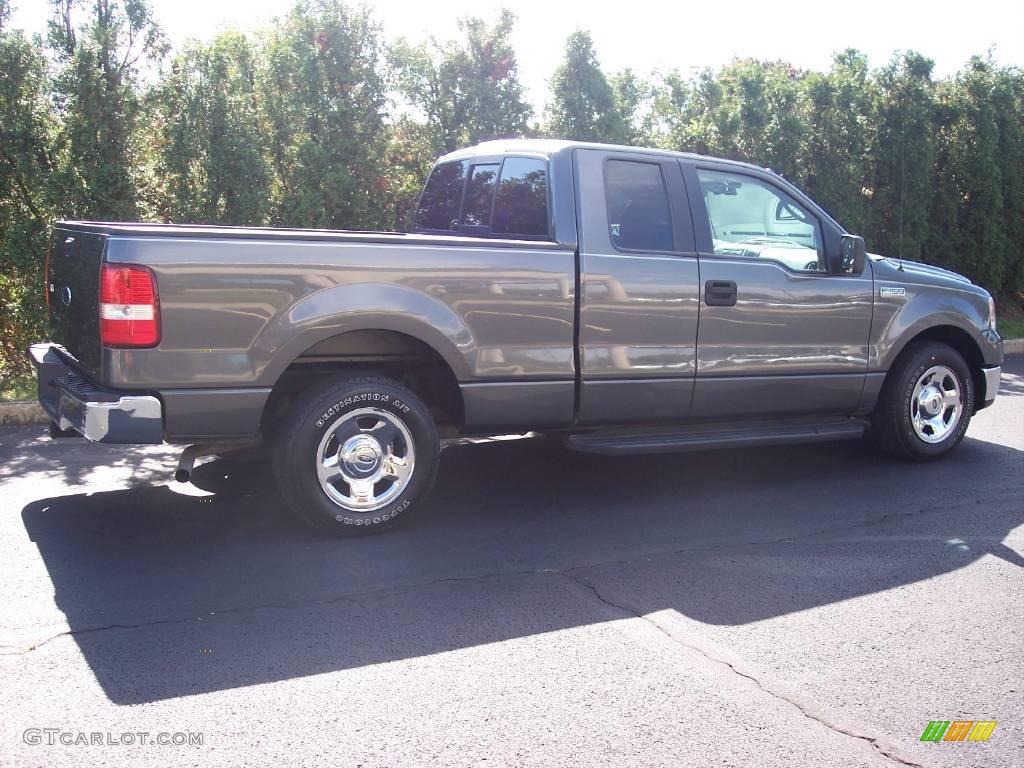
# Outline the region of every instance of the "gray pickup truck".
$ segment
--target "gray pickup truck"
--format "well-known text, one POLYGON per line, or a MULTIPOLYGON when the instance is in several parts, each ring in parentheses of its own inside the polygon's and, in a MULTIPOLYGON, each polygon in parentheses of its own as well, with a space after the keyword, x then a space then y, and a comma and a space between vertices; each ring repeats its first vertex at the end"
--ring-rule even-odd
POLYGON ((408 517, 429 492, 445 441, 467 436, 537 432, 560 438, 572 449, 613 455, 869 437, 888 453, 915 461, 939 458, 961 442, 973 414, 996 398, 1003 352, 990 294, 965 278, 938 268, 865 254, 864 243, 778 174, 755 166, 688 154, 566 141, 508 140, 489 142, 442 157, 429 174, 411 234, 80 222, 57 223, 47 266, 52 341, 31 346, 40 396, 55 435, 78 434, 99 442, 186 444, 178 479, 187 479, 193 457, 263 441, 269 444, 283 499, 301 519, 321 529, 342 532, 378 531, 408 517))

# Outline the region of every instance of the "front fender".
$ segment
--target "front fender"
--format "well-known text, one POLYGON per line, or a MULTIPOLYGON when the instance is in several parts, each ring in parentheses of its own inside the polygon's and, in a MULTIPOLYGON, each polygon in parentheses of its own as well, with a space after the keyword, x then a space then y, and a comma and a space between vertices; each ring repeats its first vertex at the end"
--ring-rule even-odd
POLYGON ((445 304, 423 293, 401 285, 372 283, 330 286, 304 297, 268 323, 253 346, 252 356, 266 360, 260 379, 262 385, 271 386, 288 366, 302 353, 327 338, 355 330, 384 330, 402 333, 421 341, 440 354, 460 381, 470 379, 475 368, 477 345, 472 333, 459 316, 445 304))
POLYGON ((944 326, 956 328, 968 336, 978 348, 986 364, 991 365, 998 364, 1002 360, 1001 343, 997 334, 988 330, 988 307, 987 298, 975 292, 944 287, 884 282, 875 283, 877 291, 872 329, 872 342, 869 354, 869 371, 887 371, 906 346, 917 336, 931 328, 944 326), (889 285, 906 289, 905 296, 884 295, 879 289, 889 285))

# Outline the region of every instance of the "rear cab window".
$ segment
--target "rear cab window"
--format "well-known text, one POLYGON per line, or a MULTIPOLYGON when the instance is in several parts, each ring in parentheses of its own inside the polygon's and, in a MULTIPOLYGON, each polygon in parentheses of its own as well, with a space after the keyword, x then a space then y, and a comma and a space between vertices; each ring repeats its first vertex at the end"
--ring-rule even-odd
POLYGON ((504 161, 496 193, 492 229, 493 233, 541 238, 546 238, 549 232, 547 163, 534 158, 509 157, 504 161))
POLYGON ((480 227, 485 234, 489 229, 491 221, 491 212, 497 175, 500 166, 496 164, 480 164, 471 166, 468 182, 466 189, 462 215, 460 222, 464 227, 480 227))
POLYGON ((539 158, 508 156, 497 160, 486 159, 447 162, 436 165, 426 184, 417 210, 414 231, 430 233, 447 233, 520 239, 550 239, 550 226, 547 161, 539 158))
POLYGON ((466 164, 462 162, 449 162, 435 166, 422 193, 415 220, 415 229, 426 231, 454 231, 458 223, 460 207, 465 178, 466 164))

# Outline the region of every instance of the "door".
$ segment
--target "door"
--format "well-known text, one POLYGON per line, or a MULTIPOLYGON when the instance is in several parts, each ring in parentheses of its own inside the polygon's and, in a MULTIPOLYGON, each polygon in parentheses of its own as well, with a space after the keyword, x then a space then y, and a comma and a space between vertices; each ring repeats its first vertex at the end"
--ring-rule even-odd
POLYGON ((580 389, 578 420, 580 424, 608 424, 685 419, 689 413, 695 369, 698 307, 698 264, 687 197, 679 164, 674 160, 649 153, 611 152, 603 150, 577 150, 575 155, 580 217, 580 302, 578 334, 580 389))
POLYGON ((690 191, 700 263, 701 301, 692 416, 712 419, 807 414, 849 414, 857 408, 866 375, 873 295, 870 265, 859 275, 830 272, 842 230, 803 196, 773 175, 750 172, 732 165, 683 162, 683 171, 690 191))

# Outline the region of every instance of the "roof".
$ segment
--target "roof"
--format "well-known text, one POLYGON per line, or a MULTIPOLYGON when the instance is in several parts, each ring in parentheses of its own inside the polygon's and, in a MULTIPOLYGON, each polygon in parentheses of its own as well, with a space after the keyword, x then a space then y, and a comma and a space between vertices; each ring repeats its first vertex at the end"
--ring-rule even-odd
POLYGON ((523 154, 549 157, 555 154, 576 149, 616 150, 625 152, 703 160, 709 160, 748 168, 753 167, 763 170, 770 170, 753 164, 733 160, 677 151, 634 146, 556 139, 535 139, 509 138, 487 141, 451 152, 441 157, 437 162, 471 158, 484 155, 523 154))

